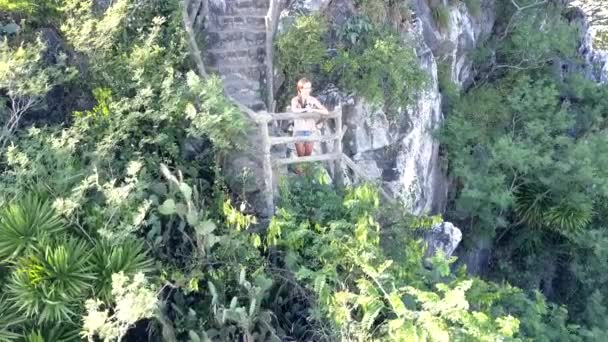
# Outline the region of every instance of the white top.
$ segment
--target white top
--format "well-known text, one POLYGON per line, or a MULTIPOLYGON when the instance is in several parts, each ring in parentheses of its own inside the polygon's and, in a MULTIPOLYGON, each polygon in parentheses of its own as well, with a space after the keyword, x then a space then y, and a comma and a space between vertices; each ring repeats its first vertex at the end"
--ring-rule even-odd
MULTIPOLYGON (((300 131, 314 131, 316 128, 316 119, 294 119, 294 125, 293 132, 300 131)), ((315 107, 313 101, 307 102, 302 103, 302 100, 298 99, 297 104, 299 108, 308 108, 312 109, 315 107)))
POLYGON ((314 131, 316 128, 316 120, 314 119, 295 119, 294 122, 294 129, 293 127, 294 132, 297 131, 314 131))

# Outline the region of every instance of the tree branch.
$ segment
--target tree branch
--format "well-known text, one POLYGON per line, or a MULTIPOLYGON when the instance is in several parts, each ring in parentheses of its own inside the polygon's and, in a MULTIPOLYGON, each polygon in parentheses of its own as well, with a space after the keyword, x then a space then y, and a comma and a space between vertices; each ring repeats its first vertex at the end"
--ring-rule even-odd
POLYGON ((182 17, 185 29, 188 36, 189 42, 189 51, 191 56, 194 60, 199 72, 200 76, 208 80, 208 74, 205 69, 204 63, 202 59, 202 54, 198 47, 196 40, 195 35, 192 28, 192 22, 188 10, 190 4, 190 0, 184 0, 183 4, 182 13, 182 17))
POLYGON ((537 1, 536 2, 525 6, 520 6, 515 0, 511 0, 511 3, 516 7, 517 11, 518 12, 522 11, 526 9, 534 7, 547 3, 547 0, 537 1))
POLYGON ((524 10, 534 7, 542 5, 547 3, 547 0, 537 1, 535 3, 524 6, 520 6, 515 0, 511 0, 511 3, 516 7, 516 11, 511 17, 503 34, 500 38, 500 40, 503 40, 507 35, 516 17, 524 10))

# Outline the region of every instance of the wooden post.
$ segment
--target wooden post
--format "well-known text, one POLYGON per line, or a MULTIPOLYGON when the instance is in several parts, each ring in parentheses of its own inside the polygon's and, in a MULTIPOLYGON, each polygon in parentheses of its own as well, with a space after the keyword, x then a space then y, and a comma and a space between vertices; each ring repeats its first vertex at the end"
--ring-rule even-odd
MULTIPOLYGON (((334 109, 337 114, 336 118, 335 116, 336 134, 337 138, 335 140, 334 145, 334 149, 333 153, 337 154, 342 156, 342 140, 343 136, 342 127, 342 109, 340 104, 339 107, 334 109)), ((342 165, 342 158, 335 159, 334 168, 334 172, 335 182, 339 187, 344 185, 342 165)))
POLYGON ((266 101, 268 112, 274 112, 274 93, 273 52, 273 45, 275 29, 275 22, 279 20, 276 14, 277 10, 278 0, 270 0, 268 12, 265 18, 266 32, 266 55, 265 53, 267 97, 266 101))
POLYGON ((274 199, 273 176, 273 170, 271 158, 271 148, 269 132, 268 127, 268 123, 269 122, 265 121, 260 123, 260 128, 263 147, 263 169, 264 175, 265 193, 264 195, 266 204, 268 211, 268 215, 270 216, 274 215, 274 199))

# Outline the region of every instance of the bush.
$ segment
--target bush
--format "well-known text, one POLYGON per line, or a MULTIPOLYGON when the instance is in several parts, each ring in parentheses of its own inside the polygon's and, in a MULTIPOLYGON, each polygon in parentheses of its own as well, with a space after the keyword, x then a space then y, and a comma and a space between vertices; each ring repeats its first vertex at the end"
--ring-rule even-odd
POLYGON ((474 17, 480 17, 481 15, 482 8, 481 7, 481 0, 464 0, 464 2, 470 14, 474 17))
POLYGON ((277 60, 277 65, 286 78, 285 81, 287 93, 291 93, 295 86, 297 80, 303 77, 307 77, 313 79, 312 75, 318 70, 323 61, 326 56, 326 51, 325 36, 328 32, 328 28, 324 18, 319 15, 306 15, 296 17, 294 22, 281 34, 276 38, 277 60))
MULTIPOLYGON (((409 45, 402 42, 397 35, 387 29, 379 30, 367 16, 358 16, 350 18, 342 25, 335 28, 335 34, 340 41, 337 47, 337 57, 329 58, 326 54, 327 46, 323 43, 327 28, 322 18, 310 16, 301 16, 296 19, 294 24, 283 34, 278 39, 277 45, 279 66, 286 77, 287 90, 302 75, 316 74, 320 78, 337 81, 341 88, 353 92, 378 106, 383 106, 391 115, 402 111, 406 105, 410 104, 417 91, 425 85, 425 75, 420 69, 414 50, 409 45), (301 51, 307 51, 304 55, 301 51)), ((286 97, 291 91, 282 94, 286 97)))
POLYGON ((326 70, 333 73, 337 76, 342 87, 353 91, 375 105, 384 107, 393 119, 412 101, 417 91, 425 85, 426 77, 420 69, 413 49, 402 45, 396 36, 390 35, 375 35, 369 38, 369 44, 363 44, 350 48, 339 49, 337 57, 327 62, 325 66, 326 70))
POLYGON ((431 14, 434 21, 438 29, 444 31, 449 29, 451 23, 450 14, 450 10, 447 6, 439 4, 431 8, 431 14))

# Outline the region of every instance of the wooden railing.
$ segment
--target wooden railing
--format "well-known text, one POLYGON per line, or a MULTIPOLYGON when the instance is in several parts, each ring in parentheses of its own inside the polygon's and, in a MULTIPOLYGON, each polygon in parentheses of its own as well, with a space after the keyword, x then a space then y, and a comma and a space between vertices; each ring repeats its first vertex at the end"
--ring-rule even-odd
MULTIPOLYGON (((265 193, 265 200, 270 215, 274 214, 274 175, 277 167, 285 165, 297 163, 327 161, 333 161, 333 168, 334 184, 343 185, 343 165, 351 169, 355 176, 361 180, 374 183, 375 179, 367 174, 356 165, 357 164, 342 152, 342 140, 347 128, 342 126, 342 109, 339 107, 327 115, 318 113, 258 113, 257 121, 260 127, 263 144, 263 162, 265 193), (270 136, 268 126, 274 121, 292 121, 296 119, 308 119, 325 120, 329 119, 335 121, 335 129, 333 133, 327 135, 300 137, 278 137, 270 136), (273 159, 271 155, 271 146, 300 142, 329 142, 334 141, 334 147, 332 152, 311 156, 273 159)), ((381 185, 378 189, 383 198, 389 202, 393 202, 394 200, 381 185)))
POLYGON ((274 175, 277 167, 290 164, 306 162, 329 161, 334 161, 334 181, 340 184, 343 184, 341 168, 342 152, 342 140, 344 132, 342 125, 342 109, 339 107, 328 114, 314 113, 258 113, 257 121, 260 127, 263 146, 263 162, 265 193, 265 202, 271 215, 274 211, 274 175), (268 126, 275 121, 292 121, 298 119, 335 120, 335 130, 333 134, 317 136, 297 137, 280 137, 270 136, 268 126), (329 142, 333 141, 334 147, 332 152, 313 156, 272 159, 271 150, 271 146, 301 142, 329 142))

